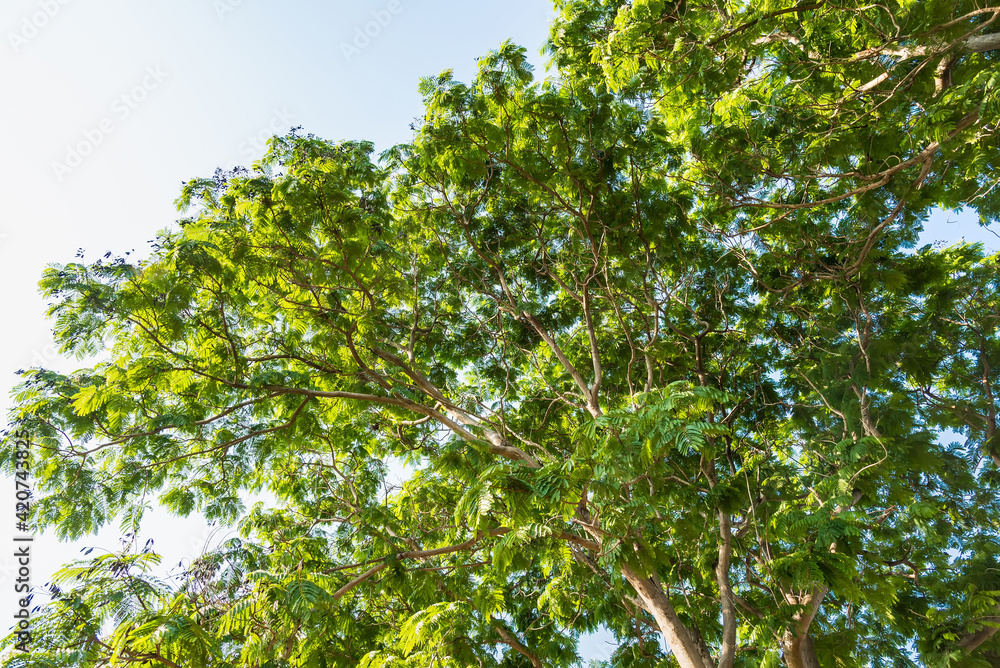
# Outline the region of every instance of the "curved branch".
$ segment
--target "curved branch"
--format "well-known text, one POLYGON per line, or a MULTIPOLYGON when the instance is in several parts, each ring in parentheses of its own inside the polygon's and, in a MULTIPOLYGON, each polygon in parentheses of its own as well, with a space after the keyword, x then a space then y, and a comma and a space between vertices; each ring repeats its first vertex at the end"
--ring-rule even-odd
POLYGON ((984 626, 980 630, 966 635, 956 645, 967 652, 971 652, 989 639, 1000 630, 1000 607, 998 607, 996 616, 988 617, 980 621, 984 626))

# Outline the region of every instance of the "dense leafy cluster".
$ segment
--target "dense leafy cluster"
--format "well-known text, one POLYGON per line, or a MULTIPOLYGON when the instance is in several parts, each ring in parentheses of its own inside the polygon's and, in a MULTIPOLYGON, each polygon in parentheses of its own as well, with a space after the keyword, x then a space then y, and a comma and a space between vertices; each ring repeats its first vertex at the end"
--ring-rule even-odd
MULTIPOLYGON (((184 185, 178 229, 161 232, 149 261, 53 265, 41 279, 64 351, 102 360, 69 376, 38 368, 24 372, 11 425, 36 441, 37 524, 74 539, 116 518, 133 527, 150 497, 173 511, 236 525, 240 535, 195 560, 179 583, 158 579, 154 552, 132 548, 71 565, 60 573, 28 654, 10 651, 4 666, 429 667, 575 665, 579 635, 606 627, 621 643, 606 667, 1000 665, 1000 449, 993 384, 1000 361, 998 257, 975 245, 915 247, 930 209, 967 205, 991 223, 1000 209, 996 178, 998 9, 961 2, 813 2, 561 1, 549 48, 558 75, 538 83, 519 48, 507 43, 481 60, 477 78, 465 85, 446 73, 421 82, 427 110, 411 141, 374 158, 369 142, 333 143, 295 133, 275 139, 259 164, 184 185), (409 477, 400 487, 387 483, 389 467, 404 463, 409 477), (270 500, 246 508, 251 493, 270 500)), ((6 441, 0 455, 11 466, 14 443, 6 441)))

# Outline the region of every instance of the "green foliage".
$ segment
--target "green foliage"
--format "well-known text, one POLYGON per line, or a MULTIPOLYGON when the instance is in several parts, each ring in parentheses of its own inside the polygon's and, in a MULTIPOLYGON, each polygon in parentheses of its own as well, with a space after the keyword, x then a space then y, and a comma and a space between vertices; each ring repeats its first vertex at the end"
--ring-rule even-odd
MULTIPOLYGON (((606 667, 994 665, 1000 649, 1000 525, 996 368, 1000 363, 997 257, 974 245, 913 248, 931 208, 970 205, 990 222, 1000 209, 995 179, 996 77, 989 12, 965 2, 817 3, 560 0, 549 49, 559 76, 537 83, 522 49, 507 42, 480 60, 474 81, 460 84, 449 71, 420 82, 427 109, 411 140, 374 158, 372 144, 290 135, 272 139, 267 157, 252 167, 186 183, 177 203, 187 217, 158 235, 149 261, 52 265, 41 280, 62 350, 101 361, 69 375, 38 368, 23 371, 11 423, 35 441, 36 526, 75 539, 113 520, 136 527, 146 500, 239 527, 240 537, 200 557, 177 581, 158 580, 149 548, 99 556, 65 567, 25 655, 7 638, 4 666, 427 667, 579 666, 578 636, 605 627, 621 641, 606 667), (406 462, 408 479, 399 487, 387 484, 389 462, 406 462), (263 491, 270 502, 246 508, 242 499, 263 491)), ((0 464, 16 470, 13 437, 0 445, 0 464)))

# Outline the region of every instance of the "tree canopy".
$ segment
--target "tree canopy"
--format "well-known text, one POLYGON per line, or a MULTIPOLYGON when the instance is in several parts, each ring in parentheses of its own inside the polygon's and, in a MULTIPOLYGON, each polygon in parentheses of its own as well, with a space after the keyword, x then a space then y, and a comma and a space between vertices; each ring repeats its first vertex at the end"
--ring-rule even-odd
MULTIPOLYGON (((296 132, 274 139, 258 164, 184 184, 177 227, 159 233, 149 259, 51 265, 41 280, 62 351, 101 361, 69 375, 39 368, 24 371, 10 427, 33 435, 37 526, 74 539, 111 521, 138 524, 146 500, 239 527, 239 535, 194 561, 179 585, 158 578, 154 551, 137 547, 67 565, 51 588, 52 602, 36 620, 31 652, 8 652, 4 666, 427 667, 575 665, 579 635, 607 627, 621 643, 605 667, 1000 665, 1000 436, 996 432, 1000 257, 968 244, 917 247, 918 234, 933 208, 968 207, 988 225, 1000 214, 997 174, 999 7, 935 0, 889 2, 560 0, 549 44, 553 76, 536 81, 522 49, 507 43, 481 59, 475 80, 461 84, 448 71, 420 83, 427 108, 410 141, 376 156, 368 141, 332 142, 296 132), (399 489, 385 483, 391 462, 405 462, 410 475, 399 489), (245 508, 248 493, 274 500, 245 508)), ((0 460, 14 467, 15 439, 5 439, 0 460)))

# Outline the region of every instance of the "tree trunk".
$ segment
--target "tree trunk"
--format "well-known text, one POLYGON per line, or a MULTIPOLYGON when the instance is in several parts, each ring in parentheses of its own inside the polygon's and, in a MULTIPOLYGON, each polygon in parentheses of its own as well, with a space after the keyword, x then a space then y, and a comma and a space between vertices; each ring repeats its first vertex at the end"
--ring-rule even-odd
POLYGON ((626 565, 622 565, 621 570, 626 579, 635 590, 644 607, 652 614, 681 668, 714 668, 713 663, 699 651, 697 644, 688 629, 682 624, 663 589, 649 578, 641 576, 626 565))
POLYGON ((788 668, 820 668, 811 636, 807 633, 799 637, 795 637, 790 630, 783 637, 781 642, 784 662, 788 668))
POLYGON ((719 588, 723 622, 723 632, 718 664, 718 668, 733 668, 736 654, 737 631, 738 623, 735 605, 735 595, 730 584, 730 575, 732 546, 731 523, 727 513, 719 511, 721 540, 719 551, 719 560, 716 567, 716 577, 719 588))
POLYGON ((968 634, 957 643, 958 647, 970 653, 997 633, 998 629, 996 625, 1000 625, 1000 608, 997 609, 998 616, 988 617, 983 622, 990 624, 973 633, 968 634))
POLYGON ((819 587, 810 594, 798 596, 786 593, 786 600, 791 604, 804 605, 805 609, 794 614, 792 627, 785 632, 781 639, 781 643, 785 665, 789 668, 820 668, 813 641, 809 633, 809 629, 828 590, 826 587, 819 587))

